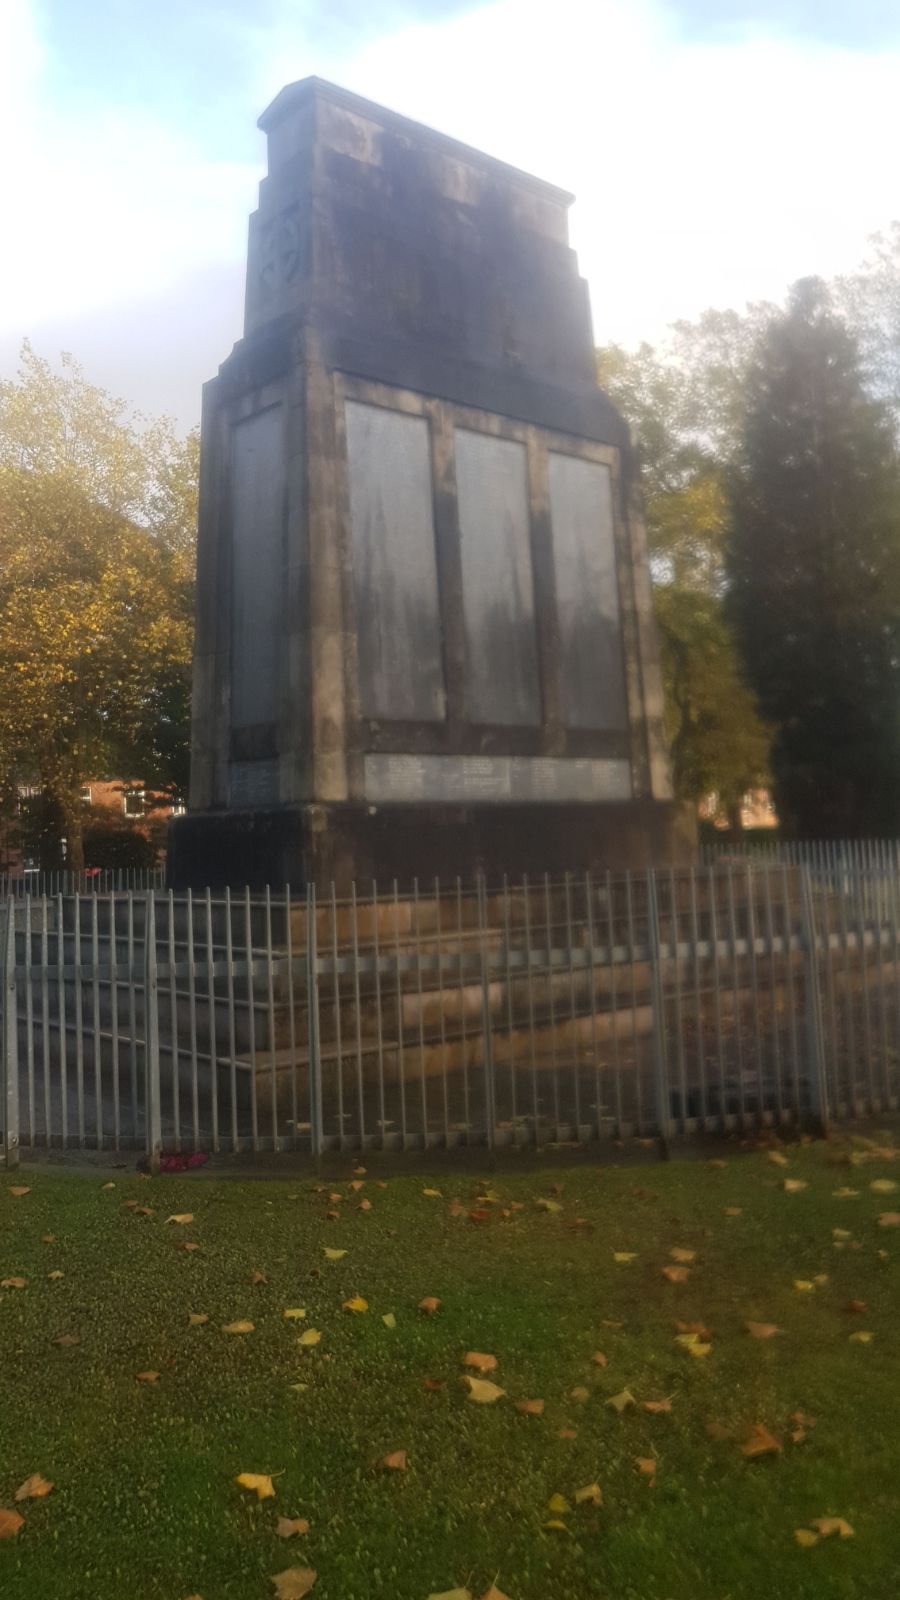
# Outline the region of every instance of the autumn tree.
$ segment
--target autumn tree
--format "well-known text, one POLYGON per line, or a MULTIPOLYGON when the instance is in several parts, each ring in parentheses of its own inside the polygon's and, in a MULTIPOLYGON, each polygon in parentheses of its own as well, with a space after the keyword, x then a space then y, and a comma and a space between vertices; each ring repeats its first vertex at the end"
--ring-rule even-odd
POLYGON ((737 440, 744 367, 753 341, 745 320, 732 313, 706 313, 697 324, 678 324, 668 349, 661 354, 645 343, 634 355, 614 346, 598 351, 598 376, 634 430, 638 444, 665 693, 666 721, 676 794, 692 802, 714 791, 733 820, 745 790, 766 778, 769 741, 754 698, 746 684, 734 634, 724 610, 725 555, 730 513, 726 471, 737 440))
POLYGON ((181 441, 167 421, 148 424, 88 381, 70 356, 57 373, 26 344, 18 377, 0 385, 0 779, 8 801, 25 785, 37 791, 62 820, 70 867, 83 865, 81 788, 89 778, 109 774, 183 794, 187 757, 197 445, 195 436, 181 441))
POLYGON ((818 279, 795 285, 786 312, 772 316, 748 367, 740 445, 732 481, 732 524, 729 559, 729 606, 752 684, 774 732, 772 762, 777 809, 788 832, 807 837, 895 834, 900 823, 900 464, 888 410, 867 393, 858 343, 836 311, 831 293, 818 279))

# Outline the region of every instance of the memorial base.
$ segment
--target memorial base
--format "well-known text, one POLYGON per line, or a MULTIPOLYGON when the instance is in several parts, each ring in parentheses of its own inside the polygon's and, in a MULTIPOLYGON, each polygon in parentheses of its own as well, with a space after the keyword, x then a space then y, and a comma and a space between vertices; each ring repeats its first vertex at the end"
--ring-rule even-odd
POLYGON ((349 804, 193 813, 174 819, 169 828, 168 883, 174 889, 290 887, 301 891, 311 882, 321 891, 335 884, 338 894, 348 894, 352 882, 368 887, 373 879, 386 889, 395 878, 403 891, 417 878, 421 885, 484 874, 489 882, 528 875, 597 872, 688 863, 696 858, 696 823, 691 807, 646 799, 615 804, 549 804, 489 805, 393 804, 376 807, 349 804))

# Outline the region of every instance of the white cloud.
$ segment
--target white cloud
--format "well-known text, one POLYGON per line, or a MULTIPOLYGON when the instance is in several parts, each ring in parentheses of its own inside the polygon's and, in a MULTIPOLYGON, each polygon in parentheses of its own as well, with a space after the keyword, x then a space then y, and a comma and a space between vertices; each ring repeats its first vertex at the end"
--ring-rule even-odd
MULTIPOLYGON (((289 0, 281 28, 246 27, 246 89, 259 93, 258 110, 289 79, 315 71, 576 191, 571 232, 591 286, 597 339, 659 339, 668 323, 710 306, 781 297, 789 281, 810 271, 830 275, 859 261, 868 235, 896 215, 895 124, 900 91, 900 52, 848 51, 756 32, 735 43, 709 45, 679 37, 661 0, 498 0, 444 22, 404 27, 341 57, 311 50, 316 6, 289 0)), ((172 404, 189 421, 199 410, 199 371, 209 375, 240 333, 239 274, 260 171, 252 164, 210 160, 189 127, 103 107, 73 123, 51 99, 43 74, 44 52, 25 0, 2 0, 0 24, 0 150, 18 152, 0 176, 0 207, 15 223, 12 248, 0 254, 0 359, 28 332, 50 353, 60 344, 75 350, 96 377, 144 405, 172 404), (156 354, 170 303, 171 399, 156 354)), ((243 92, 235 116, 247 116, 243 92)))

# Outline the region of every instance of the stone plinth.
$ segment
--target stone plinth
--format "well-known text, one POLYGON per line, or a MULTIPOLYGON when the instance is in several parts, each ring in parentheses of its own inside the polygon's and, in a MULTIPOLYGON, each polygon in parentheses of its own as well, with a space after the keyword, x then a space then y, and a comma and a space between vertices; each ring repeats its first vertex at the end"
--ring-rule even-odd
POLYGON ((174 823, 169 858, 174 883, 234 884, 458 873, 570 869, 666 859, 690 849, 671 798, 649 577, 634 462, 624 424, 596 383, 587 289, 567 240, 567 193, 332 86, 312 78, 284 89, 259 121, 268 136, 269 168, 250 227, 245 334, 204 394, 190 814, 174 823))

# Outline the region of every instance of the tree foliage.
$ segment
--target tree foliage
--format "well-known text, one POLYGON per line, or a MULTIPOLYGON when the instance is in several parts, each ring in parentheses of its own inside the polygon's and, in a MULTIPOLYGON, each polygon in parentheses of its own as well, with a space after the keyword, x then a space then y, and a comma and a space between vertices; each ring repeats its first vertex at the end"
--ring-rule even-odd
POLYGON ((197 437, 182 442, 166 420, 147 425, 103 391, 89 384, 77 364, 67 356, 57 374, 26 345, 18 378, 0 385, 0 775, 8 799, 24 783, 38 788, 63 817, 70 865, 81 866, 83 809, 79 792, 87 779, 110 773, 176 794, 184 793, 188 726, 197 463, 197 437))
POLYGON ((900 819, 900 469, 891 422, 884 405, 868 396, 857 342, 835 310, 831 294, 819 280, 807 280, 794 287, 786 312, 772 317, 757 344, 747 372, 741 440, 733 476, 729 603, 751 680, 774 731, 772 761, 777 809, 787 830, 808 837, 896 833, 900 819))

